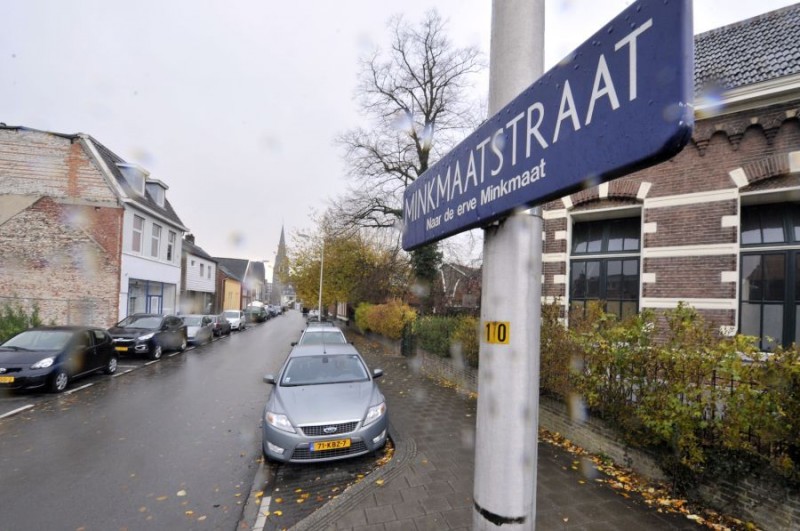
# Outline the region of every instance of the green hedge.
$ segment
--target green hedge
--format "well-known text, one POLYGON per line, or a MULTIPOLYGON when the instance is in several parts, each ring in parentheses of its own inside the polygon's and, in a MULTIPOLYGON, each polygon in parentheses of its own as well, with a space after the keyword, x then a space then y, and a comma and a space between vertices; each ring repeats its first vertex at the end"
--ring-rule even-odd
POLYGON ((475 317, 469 316, 448 317, 440 316, 425 316, 415 321, 414 328, 418 346, 427 352, 445 358, 455 357, 461 359, 471 367, 478 367, 479 333, 479 321, 475 317))
POLYGON ((28 328, 41 325, 42 321, 39 315, 39 310, 38 306, 34 305, 30 313, 26 312, 24 308, 18 304, 13 305, 5 302, 0 310, 0 344, 20 332, 28 328))
POLYGON ((755 338, 741 336, 722 338, 692 309, 684 305, 659 315, 647 310, 628 320, 620 321, 595 305, 583 316, 571 316, 569 330, 557 322, 558 307, 543 308, 541 375, 541 391, 567 399, 578 395, 593 413, 610 421, 631 445, 660 450, 665 469, 677 478, 692 477, 707 470, 707 464, 721 455, 739 454, 755 461, 769 462, 787 478, 797 481, 800 455, 800 351, 796 348, 777 351, 767 356, 758 350, 755 338))

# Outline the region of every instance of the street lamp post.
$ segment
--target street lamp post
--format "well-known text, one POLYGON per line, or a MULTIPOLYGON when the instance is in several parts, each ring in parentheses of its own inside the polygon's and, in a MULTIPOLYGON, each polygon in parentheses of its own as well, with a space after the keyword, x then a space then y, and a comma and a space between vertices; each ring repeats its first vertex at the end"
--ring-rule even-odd
MULTIPOLYGON (((323 282, 324 260, 324 255, 325 241, 323 236, 322 243, 321 253, 320 260, 320 274, 319 289, 318 312, 319 312, 318 319, 321 320, 322 318, 322 300, 323 282)), ((311 237, 307 235, 302 233, 298 233, 298 236, 309 241, 311 237)))
POLYGON ((323 280, 324 258, 324 254, 325 242, 323 237, 322 243, 320 270, 319 300, 319 306, 318 310, 319 312, 318 319, 322 321, 322 300, 323 280))

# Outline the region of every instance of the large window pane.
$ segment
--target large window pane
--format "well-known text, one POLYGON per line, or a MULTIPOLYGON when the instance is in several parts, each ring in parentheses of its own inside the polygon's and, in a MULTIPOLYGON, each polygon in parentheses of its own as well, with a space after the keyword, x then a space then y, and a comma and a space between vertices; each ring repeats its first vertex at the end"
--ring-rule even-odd
POLYGON ((600 299, 600 261, 593 261, 591 262, 586 262, 586 276, 587 280, 586 295, 587 299, 600 299))
POLYGON ((779 255, 764 255, 762 260, 764 275, 763 273, 764 287, 764 300, 777 301, 783 301, 785 297, 785 255, 781 254, 779 255))
POLYGON ((639 293, 639 267, 638 260, 625 260, 623 263, 623 277, 624 275, 623 285, 622 298, 628 300, 638 299, 639 293))
POLYGON ((578 223, 580 224, 575 224, 573 232, 573 253, 580 254, 586 253, 587 249, 588 228, 588 224, 584 223, 578 223))
POLYGON ((795 205, 792 209, 793 214, 792 218, 791 223, 793 230, 793 241, 799 243, 800 243, 800 205, 795 205))
POLYGON ((783 209, 777 208, 763 208, 761 211, 761 222, 763 243, 781 243, 786 241, 784 230, 783 213, 783 209))
POLYGON ((622 303, 622 311, 621 318, 625 319, 626 318, 636 315, 638 311, 638 302, 624 301, 622 303))
POLYGON ((769 351, 773 350, 775 346, 782 344, 784 305, 768 304, 764 306, 762 348, 769 351))
POLYGON ((761 243, 761 238, 760 221, 758 213, 755 209, 751 208, 743 207, 741 218, 741 243, 744 245, 761 243))
POLYGON ((742 282, 741 286, 742 300, 749 301, 758 301, 762 300, 762 284, 761 255, 747 255, 742 257, 742 282))
POLYGON ((618 260, 608 260, 607 265, 606 292, 606 300, 620 299, 622 295, 622 285, 623 281, 622 274, 622 261, 618 260))
POLYGON ((740 325, 741 333, 745 335, 760 337, 761 335, 761 304, 745 303, 743 302, 741 306, 740 325))
POLYGON ((598 253, 602 251, 602 242, 603 228, 602 224, 589 224, 588 230, 587 253, 598 253))
POLYGON ((576 298, 581 299, 585 298, 586 290, 586 269, 585 262, 574 262, 572 265, 572 277, 571 286, 572 298, 576 298))

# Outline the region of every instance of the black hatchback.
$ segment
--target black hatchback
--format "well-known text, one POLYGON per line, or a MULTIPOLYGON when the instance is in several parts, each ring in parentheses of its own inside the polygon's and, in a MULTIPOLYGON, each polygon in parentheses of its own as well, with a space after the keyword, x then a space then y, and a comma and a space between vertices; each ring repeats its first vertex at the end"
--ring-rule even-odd
POLYGON ((187 326, 179 317, 172 315, 146 314, 141 313, 130 315, 112 327, 107 330, 113 339, 114 350, 121 354, 131 354, 149 357, 151 359, 160 359, 164 350, 173 350, 182 351, 186 349, 188 342, 187 326))
POLYGON ((117 355, 113 348, 111 338, 106 331, 98 328, 73 326, 37 327, 23 331, 4 342, 0 347, 0 389, 21 389, 46 388, 54 393, 64 391, 71 379, 101 370, 108 374, 113 374, 117 369, 117 355))

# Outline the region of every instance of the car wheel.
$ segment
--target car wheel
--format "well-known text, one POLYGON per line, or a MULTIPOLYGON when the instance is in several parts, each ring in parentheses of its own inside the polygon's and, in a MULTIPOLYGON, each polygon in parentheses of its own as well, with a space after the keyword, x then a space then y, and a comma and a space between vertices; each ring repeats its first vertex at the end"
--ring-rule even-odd
POLYGON ((117 370, 118 360, 116 355, 110 357, 104 369, 104 373, 109 375, 114 374, 117 370))
POLYGON ((160 344, 156 343, 153 348, 151 352, 150 356, 152 360, 157 360, 161 358, 162 354, 162 347, 160 344))
POLYGON ((187 347, 188 343, 186 337, 183 337, 181 341, 181 342, 180 346, 178 350, 179 352, 183 352, 187 347))
POLYGON ((50 391, 54 393, 59 393, 63 392, 66 388, 69 382, 69 376, 67 372, 63 369, 58 369, 53 375, 50 382, 50 391))

